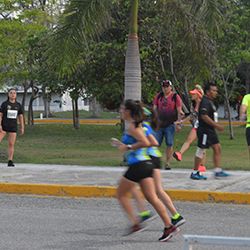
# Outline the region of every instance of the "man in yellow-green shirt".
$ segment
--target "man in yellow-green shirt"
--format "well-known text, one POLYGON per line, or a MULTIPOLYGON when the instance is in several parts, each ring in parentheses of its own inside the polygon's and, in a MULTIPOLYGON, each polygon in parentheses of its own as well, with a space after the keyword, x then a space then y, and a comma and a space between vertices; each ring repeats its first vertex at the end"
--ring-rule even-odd
POLYGON ((242 101, 242 103, 240 111, 240 120, 243 121, 247 117, 246 133, 246 137, 249 151, 249 157, 250 155, 250 94, 246 94, 248 95, 245 95, 242 101))

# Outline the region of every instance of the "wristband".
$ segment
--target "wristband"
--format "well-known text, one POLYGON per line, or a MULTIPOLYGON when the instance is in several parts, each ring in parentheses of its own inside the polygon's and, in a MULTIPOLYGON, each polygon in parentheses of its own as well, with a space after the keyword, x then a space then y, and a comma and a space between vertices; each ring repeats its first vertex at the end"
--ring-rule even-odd
POLYGON ((180 124, 183 124, 183 121, 181 119, 180 124))
POLYGON ((129 151, 133 151, 132 145, 127 145, 128 152, 129 151))

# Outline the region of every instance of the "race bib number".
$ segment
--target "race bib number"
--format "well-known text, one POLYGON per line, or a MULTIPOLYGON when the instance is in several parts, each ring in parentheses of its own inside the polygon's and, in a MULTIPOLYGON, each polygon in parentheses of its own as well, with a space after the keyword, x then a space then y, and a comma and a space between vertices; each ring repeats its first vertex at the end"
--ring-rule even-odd
POLYGON ((7 110, 7 118, 12 119, 17 119, 17 117, 18 111, 16 110, 7 110))

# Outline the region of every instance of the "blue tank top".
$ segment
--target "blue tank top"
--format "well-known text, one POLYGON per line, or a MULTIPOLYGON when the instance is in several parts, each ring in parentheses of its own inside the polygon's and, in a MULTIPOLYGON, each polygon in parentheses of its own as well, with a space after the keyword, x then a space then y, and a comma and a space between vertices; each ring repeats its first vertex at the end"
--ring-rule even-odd
MULTIPOLYGON (((150 160, 150 158, 147 151, 148 151, 147 148, 140 148, 142 149, 138 149, 131 151, 126 151, 126 160, 128 165, 130 165, 143 161, 150 160)), ((127 145, 129 144, 133 144, 137 142, 137 140, 133 137, 127 134, 126 130, 123 136, 121 141, 125 144, 127 145)))
MULTIPOLYGON (((162 158, 162 155, 159 149, 157 148, 159 147, 154 147, 156 146, 148 148, 148 155, 160 158, 161 156, 162 158)), ((149 123, 147 122, 143 122, 143 131, 144 131, 146 136, 151 135, 153 135, 153 131, 149 123)))

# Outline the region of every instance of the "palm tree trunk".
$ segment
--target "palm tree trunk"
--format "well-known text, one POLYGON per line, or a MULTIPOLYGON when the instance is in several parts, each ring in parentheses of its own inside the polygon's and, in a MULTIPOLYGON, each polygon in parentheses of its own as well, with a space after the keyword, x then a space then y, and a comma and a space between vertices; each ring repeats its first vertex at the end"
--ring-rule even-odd
POLYGON ((129 34, 129 36, 126 54, 125 67, 125 99, 128 99, 141 100, 141 68, 139 52, 138 38, 137 34, 133 33, 135 34, 129 34))
POLYGON ((137 30, 137 20, 138 4, 138 0, 133 0, 132 3, 131 9, 130 26, 130 32, 128 40, 127 47, 125 63, 125 100, 128 99, 141 100, 141 65, 140 61, 139 48, 137 30))

